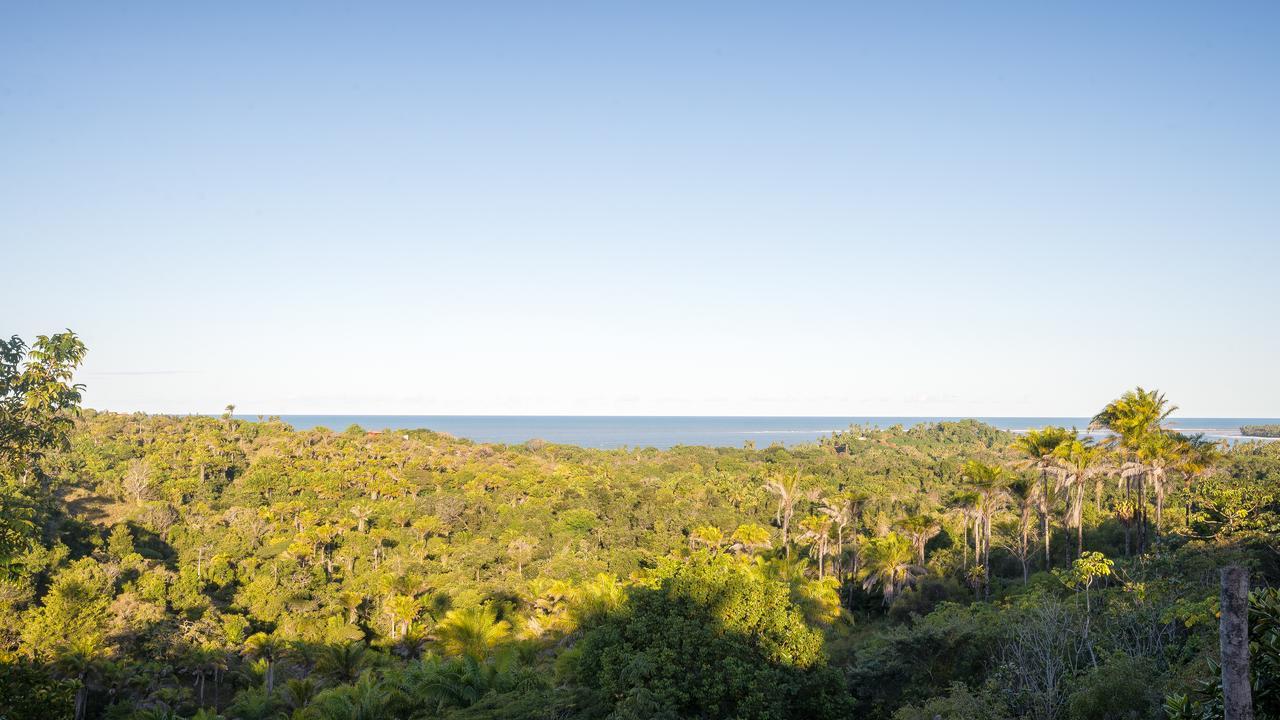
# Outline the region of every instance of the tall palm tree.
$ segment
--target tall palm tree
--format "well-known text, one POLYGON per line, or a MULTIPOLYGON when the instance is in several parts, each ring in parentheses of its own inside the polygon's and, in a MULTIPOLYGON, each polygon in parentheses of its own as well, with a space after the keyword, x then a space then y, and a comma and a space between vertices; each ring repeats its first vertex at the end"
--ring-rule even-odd
MULTIPOLYGON (((962 566, 966 571, 968 568, 969 530, 970 521, 977 525, 978 508, 982 499, 976 492, 967 491, 956 494, 950 501, 950 507, 960 516, 962 523, 962 566)), ((975 557, 975 564, 979 564, 979 548, 975 545, 974 549, 975 557)))
POLYGON ((1148 461, 1161 455, 1163 442, 1158 437, 1167 434, 1162 425, 1177 408, 1169 404, 1164 395, 1158 391, 1148 391, 1139 386, 1110 403, 1091 420, 1090 429, 1107 429, 1113 435, 1105 442, 1120 454, 1121 462, 1118 466, 1119 479, 1129 500, 1133 495, 1134 519, 1138 527, 1138 549, 1140 553, 1146 546, 1146 494, 1149 471, 1148 461))
POLYGON ((1001 508, 1007 498, 1004 474, 1004 468, 994 465, 989 465, 976 460, 970 460, 965 464, 963 474, 968 479, 979 499, 977 510, 978 514, 975 526, 975 544, 981 555, 982 577, 989 594, 990 567, 991 519, 1001 508))
POLYGON ((838 578, 843 582, 845 578, 845 551, 846 527, 853 545, 853 564, 852 573, 856 575, 859 570, 860 554, 859 546, 860 528, 863 512, 870 499, 870 494, 858 491, 849 491, 826 501, 820 511, 832 518, 837 530, 837 548, 836 553, 838 578))
POLYGON ((825 577, 825 566, 824 561, 829 552, 833 522, 830 516, 823 514, 809 515, 801 521, 802 540, 810 543, 810 556, 818 560, 819 579, 825 577))
POLYGON ((891 605, 901 590, 915 583, 918 578, 926 572, 924 568, 913 563, 914 551, 909 540, 896 532, 892 532, 885 536, 872 540, 868 544, 863 586, 866 591, 877 586, 881 588, 884 606, 891 605))
POLYGON ((1029 581, 1029 569, 1027 561, 1031 554, 1030 546, 1031 514, 1035 511, 1038 494, 1038 484, 1033 477, 1019 476, 1010 481, 1007 487, 1007 493, 1017 510, 1018 556, 1022 562, 1024 586, 1029 581))
MULTIPOLYGON (((1217 443, 1206 440, 1202 434, 1190 436, 1179 436, 1179 458, 1176 469, 1182 474, 1186 491, 1190 490, 1192 481, 1210 473, 1221 459, 1221 452, 1217 443)), ((1185 524, 1190 524, 1191 503, 1189 492, 1185 510, 1185 524)))
POLYGON ((1088 438, 1077 437, 1058 446, 1055 455, 1066 471, 1063 476, 1067 499, 1065 523, 1068 528, 1075 528, 1077 532, 1077 557, 1083 556, 1083 522, 1082 517, 1086 491, 1090 479, 1101 473, 1103 467, 1102 463, 1105 453, 1104 449, 1088 438))
POLYGON ((59 674, 77 682, 74 704, 74 720, 83 720, 87 711, 87 705, 89 694, 89 683, 91 676, 96 672, 99 658, 95 654, 81 649, 72 649, 59 655, 53 664, 59 674))
POLYGON ((1047 426, 1039 430, 1032 429, 1017 438, 1012 447, 1024 457, 1023 465, 1040 471, 1041 482, 1037 508, 1041 523, 1041 532, 1043 537, 1045 569, 1049 569, 1051 565, 1050 549, 1051 541, 1051 533, 1049 521, 1054 499, 1049 479, 1050 473, 1057 473, 1059 469, 1054 457, 1057 447, 1072 438, 1074 434, 1064 428, 1047 426))
POLYGON ((777 473, 765 482, 766 489, 777 496, 778 501, 775 519, 782 531, 782 539, 788 558, 791 554, 790 541, 790 525, 795 511, 796 503, 803 498, 812 495, 803 490, 803 479, 798 469, 793 473, 777 473))
POLYGON ((923 566, 925 562, 925 547, 929 540, 939 534, 941 526, 937 519, 930 514, 921 513, 907 516, 898 523, 898 529, 909 538, 916 552, 917 558, 917 564, 923 566))
POLYGON ((385 610, 391 621, 391 639, 407 635, 412 629, 413 623, 422 611, 421 604, 414 596, 402 594, 394 594, 385 601, 385 610))

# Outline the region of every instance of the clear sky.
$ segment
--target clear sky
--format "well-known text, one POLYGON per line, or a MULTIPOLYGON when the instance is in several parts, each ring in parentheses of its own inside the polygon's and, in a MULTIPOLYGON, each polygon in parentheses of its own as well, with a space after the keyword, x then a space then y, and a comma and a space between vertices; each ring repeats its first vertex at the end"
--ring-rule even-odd
POLYGON ((0 331, 28 336, 73 327, 89 344, 87 405, 118 410, 213 413, 232 402, 244 413, 445 413, 1085 415, 1134 384, 1164 389, 1188 416, 1280 416, 1280 2, 1250 3, 620 3, 198 3, 10 2, 0 5, 0 331))

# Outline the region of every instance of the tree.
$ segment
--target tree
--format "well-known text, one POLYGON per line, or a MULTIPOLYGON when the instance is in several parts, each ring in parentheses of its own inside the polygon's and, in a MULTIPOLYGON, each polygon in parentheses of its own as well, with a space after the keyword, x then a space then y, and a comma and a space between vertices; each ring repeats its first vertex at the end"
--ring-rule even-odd
POLYGON ((1161 438, 1166 433, 1162 424, 1178 408, 1169 404, 1163 394, 1138 387, 1110 403, 1091 420, 1090 428, 1109 430, 1113 435, 1106 442, 1121 454, 1123 460, 1116 469, 1124 486, 1127 501, 1132 498, 1138 532, 1138 552, 1146 548, 1146 496, 1148 468, 1147 462, 1162 455, 1164 442, 1161 438))
POLYGON ((31 654, 42 657, 55 658, 72 652, 92 659, 104 654, 107 650, 108 610, 113 593, 111 581, 101 566, 91 558, 81 558, 56 574, 42 606, 36 610, 25 625, 24 643, 31 654))
POLYGON ((736 528, 730 539, 732 552, 739 553, 753 553, 759 550, 766 549, 772 546, 772 541, 768 528, 754 523, 744 523, 736 528))
POLYGON ((689 539, 691 549, 702 546, 714 552, 718 551, 724 542, 724 532, 717 527, 709 525, 701 525, 690 530, 689 539))
POLYGON ((69 330, 49 336, 40 335, 30 347, 16 334, 7 341, 0 339, 0 474, 25 481, 36 468, 36 463, 48 450, 66 447, 74 416, 78 412, 84 386, 71 383, 74 372, 82 362, 86 352, 85 346, 73 332, 69 330))
POLYGON ((833 523, 830 516, 820 514, 808 516, 801 521, 802 539, 810 543, 810 556, 818 560, 818 578, 825 577, 825 567, 824 560, 829 554, 829 548, 833 523))
POLYGON ((847 700, 838 674, 824 665, 821 634, 807 627, 786 583, 770 579, 727 557, 702 554, 683 562, 665 561, 650 586, 633 587, 623 610, 602 617, 585 630, 566 669, 567 680, 580 692, 587 693, 599 710, 590 716, 622 718, 703 718, 711 720, 734 718, 824 718, 848 716, 847 700))
POLYGON ((265 662, 264 677, 264 690, 269 697, 274 689, 276 664, 287 651, 288 646, 286 642, 272 634, 258 632, 244 640, 244 652, 246 656, 265 662))
POLYGON ((929 540, 939 534, 941 530, 941 525, 935 517, 929 514, 914 514, 906 517, 898 523, 898 527, 910 540, 916 552, 916 564, 923 566, 925 562, 925 547, 929 540))
POLYGON ((1025 464, 1040 471, 1041 485, 1038 497, 1038 511, 1041 521, 1041 532, 1043 540, 1045 569, 1051 567, 1050 546, 1051 538, 1049 520, 1053 502, 1052 488, 1049 482, 1049 474, 1059 470, 1054 454, 1059 445, 1070 440, 1075 435, 1062 427, 1046 427, 1039 430, 1032 429, 1021 435, 1014 441, 1013 448, 1024 456, 1025 464))
POLYGON ((488 658, 494 648, 510 635, 510 625, 507 621, 498 619, 495 609, 491 606, 474 606, 470 608, 450 610, 437 625, 435 631, 438 639, 447 652, 480 660, 488 658))
POLYGON ((348 642, 325 646, 319 656, 316 669, 323 677, 336 684, 348 684, 356 682, 370 663, 366 645, 362 642, 348 642))
POLYGON ((914 555, 913 549, 909 540, 896 532, 892 532, 883 537, 873 539, 868 543, 864 570, 865 576, 863 587, 868 590, 879 585, 882 593, 884 606, 891 605, 901 590, 915 583, 916 579, 926 572, 924 568, 913 563, 914 555))
POLYGON ((976 510, 975 539, 976 554, 980 554, 983 571, 983 583, 989 594, 991 533, 993 516, 999 511, 1007 497, 1004 479, 1004 471, 1002 467, 986 464, 976 460, 970 460, 965 464, 963 473, 972 485, 978 497, 976 510))
POLYGON ((1104 449, 1096 445, 1089 439, 1076 437, 1059 445, 1054 453, 1066 471, 1063 476, 1068 501, 1065 522, 1066 527, 1077 529, 1077 556, 1083 556, 1083 509, 1085 502, 1085 492, 1091 479, 1101 473, 1104 449))
POLYGON ((522 535, 512 539, 508 544, 506 549, 508 557, 517 564, 517 574, 523 576, 523 566, 533 558, 534 552, 538 544, 537 538, 522 535))
POLYGON ((765 482, 765 487, 772 493, 777 496, 777 509, 775 515, 775 519, 782 532, 782 540, 787 556, 790 557, 790 530, 791 522, 795 512, 796 503, 803 498, 812 496, 812 492, 806 492, 803 488, 803 481, 800 471, 796 469, 795 473, 777 473, 765 482))

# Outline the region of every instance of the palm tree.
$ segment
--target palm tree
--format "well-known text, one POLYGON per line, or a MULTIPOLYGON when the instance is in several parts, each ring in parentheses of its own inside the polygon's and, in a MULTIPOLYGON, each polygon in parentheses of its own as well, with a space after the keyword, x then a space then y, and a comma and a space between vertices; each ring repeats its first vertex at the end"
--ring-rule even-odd
POLYGON ((503 620, 498 619, 496 611, 490 606, 475 606, 465 609, 457 609, 449 611, 436 627, 436 635, 443 646, 450 654, 467 656, 479 660, 487 658, 494 647, 507 638, 510 633, 510 624, 503 620))
MULTIPOLYGON (((1113 435, 1106 443, 1121 453, 1122 461, 1119 467, 1119 479, 1126 493, 1126 499, 1136 494, 1134 518, 1138 526, 1138 550, 1142 551, 1146 545, 1146 487, 1148 471, 1147 461, 1161 454, 1162 441, 1156 438, 1167 433, 1162 426, 1165 421, 1177 408, 1169 404, 1163 394, 1157 391, 1148 391, 1138 387, 1110 403, 1091 420, 1090 429, 1108 429, 1113 435)), ((1126 544, 1128 531, 1126 526, 1126 544)))
POLYGON ((321 691, 321 686, 310 678, 293 678, 286 681, 281 690, 280 697, 285 707, 292 713, 307 707, 311 702, 321 691))
POLYGON ((1008 495, 1018 509, 1017 531, 1019 539, 1018 555, 1022 563, 1024 585, 1029 581, 1029 569, 1027 560, 1031 556, 1029 535, 1031 528, 1031 514, 1035 509, 1038 493, 1038 486, 1035 479, 1021 476, 1013 479, 1007 486, 1008 495))
POLYGON ((989 594, 989 580, 991 533, 991 519, 1001 507, 1006 498, 1004 478, 1004 468, 987 464, 971 459, 964 466, 964 475, 972 484, 979 499, 977 509, 978 515, 975 527, 975 546, 980 550, 983 573, 983 581, 989 594))
MULTIPOLYGON (((1216 464, 1221 460, 1221 453, 1217 444, 1205 439, 1203 435, 1180 436, 1179 458, 1177 469, 1183 476, 1186 490, 1190 490, 1192 481, 1211 472, 1216 464)), ((1188 494, 1188 498, 1185 508, 1185 524, 1190 524, 1191 503, 1188 494)))
POLYGON ((690 550, 694 549, 699 545, 706 547, 714 553, 720 549, 724 542, 724 533, 720 528, 709 525, 701 525, 691 530, 689 536, 690 550))
POLYGON ((883 604, 887 606, 891 604, 902 589, 915 583, 918 578, 926 572, 924 568, 913 563, 914 552, 909 540, 896 532, 892 532, 885 536, 874 539, 868 543, 865 571, 866 575, 863 584, 865 591, 879 585, 883 595, 883 604))
POLYGON ((837 530, 837 543, 836 554, 838 579, 843 583, 845 576, 844 560, 845 556, 845 533, 847 527, 851 529, 849 537, 853 540, 854 564, 852 571, 855 575, 859 569, 859 527, 863 511, 870 498, 868 494, 856 491, 851 491, 838 496, 825 502, 819 511, 832 518, 837 530))
POLYGON ((371 511, 366 507, 362 505, 357 505, 350 508, 349 512, 357 519, 357 531, 363 533, 367 531, 369 518, 371 517, 371 511))
POLYGON ((758 550, 769 548, 772 544, 770 533, 766 527, 753 523, 746 523, 739 526, 733 533, 730 539, 731 543, 731 550, 736 553, 753 553, 758 550))
POLYGON ((392 622, 391 635, 392 639, 406 635, 411 631, 413 623, 421 612, 421 607, 417 599, 410 595, 396 594, 389 597, 386 601, 385 610, 392 622))
POLYGON ((798 469, 793 474, 778 473, 766 481, 765 488, 777 496, 778 502, 775 519, 782 531, 782 539, 787 556, 790 557, 790 526, 795 510, 796 503, 807 495, 803 489, 802 477, 798 469))
POLYGON ((349 684, 357 681, 369 664, 366 645, 362 642, 350 642, 326 646, 318 659, 317 670, 323 677, 336 684, 349 684))
POLYGON ((317 696, 308 709, 309 716, 322 720, 383 720, 388 716, 387 711, 391 696, 387 689, 370 675, 366 675, 353 685, 330 689, 317 696))
POLYGON ((1051 567, 1050 549, 1051 539, 1049 521, 1050 513, 1053 503, 1053 497, 1049 479, 1049 472, 1059 470, 1054 457, 1054 453, 1058 446, 1074 437, 1074 434, 1061 427, 1046 427, 1039 430, 1032 429, 1017 438, 1012 447, 1024 456, 1024 465, 1039 470, 1041 475, 1041 485, 1038 497, 1038 512, 1041 522, 1041 531, 1043 536, 1045 568, 1051 567))
MULTIPOLYGON (((960 516, 962 523, 962 567, 967 570, 968 566, 969 532, 969 525, 972 520, 976 527, 978 510, 981 499, 977 493, 969 491, 959 493, 952 498, 949 505, 960 516)), ((978 548, 975 544, 975 564, 979 563, 978 548)))
POLYGON ((810 542, 810 556, 818 560, 819 579, 825 577, 825 570, 824 559, 829 553, 829 547, 831 539, 831 530, 833 526, 832 518, 826 515, 820 514, 808 516, 802 520, 801 527, 803 531, 802 540, 810 542))
POLYGON ((1077 529, 1077 557, 1083 556, 1083 522, 1082 515, 1085 502, 1085 491, 1091 478, 1101 473, 1104 449, 1094 444, 1091 439, 1077 437, 1058 446, 1055 453, 1066 472, 1063 477, 1067 496, 1066 527, 1077 529))
POLYGON ((83 720, 87 711, 87 704, 89 693, 89 678, 97 669, 98 658, 95 653, 90 652, 80 649, 73 649, 59 655, 54 662, 55 667, 61 675, 76 682, 76 688, 74 708, 74 720, 83 720))
POLYGON ((283 656, 287 648, 287 644, 273 635, 269 635, 263 632, 258 632, 244 640, 244 653, 251 658, 265 661, 264 681, 266 694, 270 695, 274 689, 274 674, 276 662, 283 656))
POLYGON ((941 527, 936 518, 929 514, 915 514, 906 517, 898 523, 898 527, 911 541, 917 555, 917 564, 923 566, 925 562, 925 547, 929 540, 939 534, 941 527))

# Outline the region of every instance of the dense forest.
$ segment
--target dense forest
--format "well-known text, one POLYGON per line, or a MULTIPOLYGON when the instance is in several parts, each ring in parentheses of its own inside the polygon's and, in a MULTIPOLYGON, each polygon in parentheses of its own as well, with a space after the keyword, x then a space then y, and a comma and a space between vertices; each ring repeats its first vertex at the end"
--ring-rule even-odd
POLYGON ((1270 424, 1268 425, 1246 425, 1241 427, 1240 431, 1243 436, 1253 437, 1276 438, 1280 438, 1280 424, 1270 424))
POLYGON ((86 350, 73 334, 0 342, 0 718, 402 719, 534 718, 973 718, 1221 718, 1217 669, 1218 570, 1229 563, 1248 567, 1253 587, 1255 702, 1261 719, 1280 714, 1280 444, 1249 441, 1226 447, 1164 429, 1173 407, 1159 392, 1135 388, 1100 409, 1090 429, 1046 428, 1014 436, 972 420, 892 428, 854 427, 808 446, 592 450, 531 440, 519 445, 478 444, 425 430, 294 429, 276 419, 124 414, 84 410, 73 375, 86 350))

